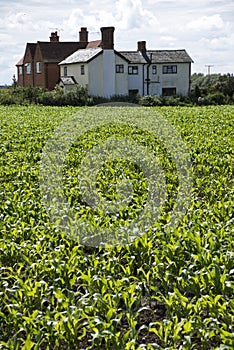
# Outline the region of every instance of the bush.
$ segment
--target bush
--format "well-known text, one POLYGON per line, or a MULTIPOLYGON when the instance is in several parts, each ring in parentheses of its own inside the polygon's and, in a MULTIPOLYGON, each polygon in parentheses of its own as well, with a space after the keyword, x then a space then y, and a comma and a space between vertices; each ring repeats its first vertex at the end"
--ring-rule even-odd
POLYGON ((156 95, 146 95, 148 96, 143 96, 139 98, 139 104, 143 106, 162 106, 163 104, 163 100, 160 96, 156 95))
POLYGON ((203 104, 206 105, 219 105, 226 104, 227 101, 225 95, 223 93, 219 92, 217 93, 209 94, 203 98, 203 104))
POLYGON ((65 90, 61 87, 57 85, 53 91, 47 91, 43 93, 39 96, 38 101, 40 104, 54 106, 65 106, 69 105, 76 106, 90 105, 93 104, 93 99, 90 97, 88 95, 87 89, 79 85, 76 85, 74 89, 67 91, 63 91, 65 90))

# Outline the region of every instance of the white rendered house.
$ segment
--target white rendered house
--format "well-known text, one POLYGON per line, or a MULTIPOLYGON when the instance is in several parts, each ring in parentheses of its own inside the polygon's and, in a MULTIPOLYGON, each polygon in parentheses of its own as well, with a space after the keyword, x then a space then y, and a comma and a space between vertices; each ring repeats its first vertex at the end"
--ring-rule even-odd
POLYGON ((114 31, 114 27, 101 27, 102 36, 101 40, 87 46, 87 48, 78 50, 59 63, 60 69, 60 75, 59 84, 67 89, 65 82, 70 81, 72 85, 77 83, 88 88, 88 92, 90 96, 99 96, 108 98, 114 95, 131 95, 138 94, 139 96, 152 95, 168 96, 179 95, 187 96, 190 90, 191 64, 192 60, 185 50, 147 50, 145 41, 138 41, 136 51, 118 51, 114 50, 114 42, 113 37, 114 31))

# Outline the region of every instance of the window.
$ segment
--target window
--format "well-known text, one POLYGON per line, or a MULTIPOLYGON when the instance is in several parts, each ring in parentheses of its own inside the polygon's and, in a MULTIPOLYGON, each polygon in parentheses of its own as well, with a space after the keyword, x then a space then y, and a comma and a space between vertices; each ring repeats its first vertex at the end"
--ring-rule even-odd
POLYGON ((137 96, 139 91, 137 90, 139 89, 132 89, 130 90, 129 91, 129 96, 132 100, 133 99, 137 96))
POLYGON ((62 75, 67 76, 67 67, 65 65, 64 70, 64 74, 62 75))
POLYGON ((162 95, 165 96, 175 96, 176 94, 176 88, 174 87, 170 88, 162 88, 162 95))
POLYGON ((138 66, 129 66, 128 69, 128 74, 133 75, 137 75, 138 73, 138 66))
POLYGON ((116 73, 124 73, 124 65, 122 64, 116 64, 116 73))
POLYGON ((177 72, 177 65, 165 65, 167 66, 163 66, 163 74, 176 74, 177 72))
POLYGON ((85 66, 83 65, 81 65, 81 75, 84 75, 85 73, 85 66))
POLYGON ((26 68, 26 73, 29 74, 31 73, 31 63, 27 63, 25 64, 26 68))
POLYGON ((158 66, 154 65, 152 67, 152 74, 155 75, 157 74, 157 67, 158 66))
POLYGON ((36 62, 36 73, 41 73, 41 62, 36 62))
POLYGON ((19 75, 21 75, 23 74, 23 67, 21 66, 19 66, 19 71, 18 69, 19 75))

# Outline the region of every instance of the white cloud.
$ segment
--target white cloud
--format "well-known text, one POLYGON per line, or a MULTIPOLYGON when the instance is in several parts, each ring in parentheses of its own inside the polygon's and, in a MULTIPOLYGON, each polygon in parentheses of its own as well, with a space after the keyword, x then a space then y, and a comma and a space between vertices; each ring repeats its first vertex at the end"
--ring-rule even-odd
POLYGON ((221 29, 226 25, 219 14, 216 14, 212 16, 203 16, 199 18, 188 23, 187 27, 190 29, 198 31, 212 30, 215 29, 221 29))
POLYGON ((215 66, 213 70, 217 67, 217 72, 234 72, 233 54, 234 32, 234 5, 233 0, 139 0, 91 0, 87 2, 79 0, 64 0, 60 2, 53 0, 23 0, 19 1, 9 0, 1 4, 0 44, 1 56, 0 67, 1 71, 0 84, 11 83, 12 73, 18 60, 23 56, 25 48, 27 42, 35 42, 39 40, 49 40, 50 32, 58 28, 60 39, 64 41, 77 40, 80 27, 84 26, 88 28, 90 41, 100 38, 100 26, 115 26, 115 49, 120 50, 135 50, 137 40, 146 40, 148 49, 185 48, 195 62, 192 71, 203 71, 205 63, 210 63, 211 58, 215 58, 215 66))

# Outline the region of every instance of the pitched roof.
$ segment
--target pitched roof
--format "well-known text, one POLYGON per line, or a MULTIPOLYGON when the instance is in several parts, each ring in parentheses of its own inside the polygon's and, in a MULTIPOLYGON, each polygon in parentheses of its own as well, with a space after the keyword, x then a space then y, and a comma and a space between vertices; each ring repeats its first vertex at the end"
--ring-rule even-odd
POLYGON ((64 85, 72 85, 77 84, 76 80, 75 80, 74 76, 69 76, 65 77, 60 77, 58 82, 60 82, 60 80, 63 84, 64 85))
POLYGON ((101 40, 96 40, 94 41, 88 42, 87 46, 86 47, 87 49, 90 48, 100 47, 102 42, 101 40))
POLYGON ((36 49, 36 45, 38 44, 34 43, 27 43, 25 52, 26 54, 27 50, 29 50, 32 58, 34 58, 35 53, 36 49))
POLYGON ((88 62, 98 55, 103 51, 102 48, 90 48, 86 49, 81 49, 75 52, 71 55, 66 58, 66 59, 59 63, 59 65, 67 64, 82 63, 88 62))
POLYGON ((121 55, 127 60, 131 63, 144 63, 148 62, 146 60, 140 52, 136 51, 119 51, 120 55, 121 55))
POLYGON ((146 63, 150 61, 152 62, 150 63, 186 63, 193 62, 193 61, 189 55, 187 54, 186 50, 182 49, 184 50, 147 50, 145 55, 138 51, 119 51, 119 53, 132 63, 146 63))
POLYGON ((37 45, 38 44, 40 48, 42 56, 43 56, 44 62, 54 62, 58 63, 63 60, 77 50, 83 48, 87 45, 86 44, 85 42, 42 42, 38 41, 37 45))
POLYGON ((152 50, 147 51, 148 56, 152 57, 152 62, 155 63, 174 63, 172 62, 179 63, 192 63, 193 61, 186 51, 187 50, 182 49, 182 50, 152 50))
POLYGON ((23 63, 24 58, 23 57, 17 62, 16 66, 20 66, 24 64, 23 63))

